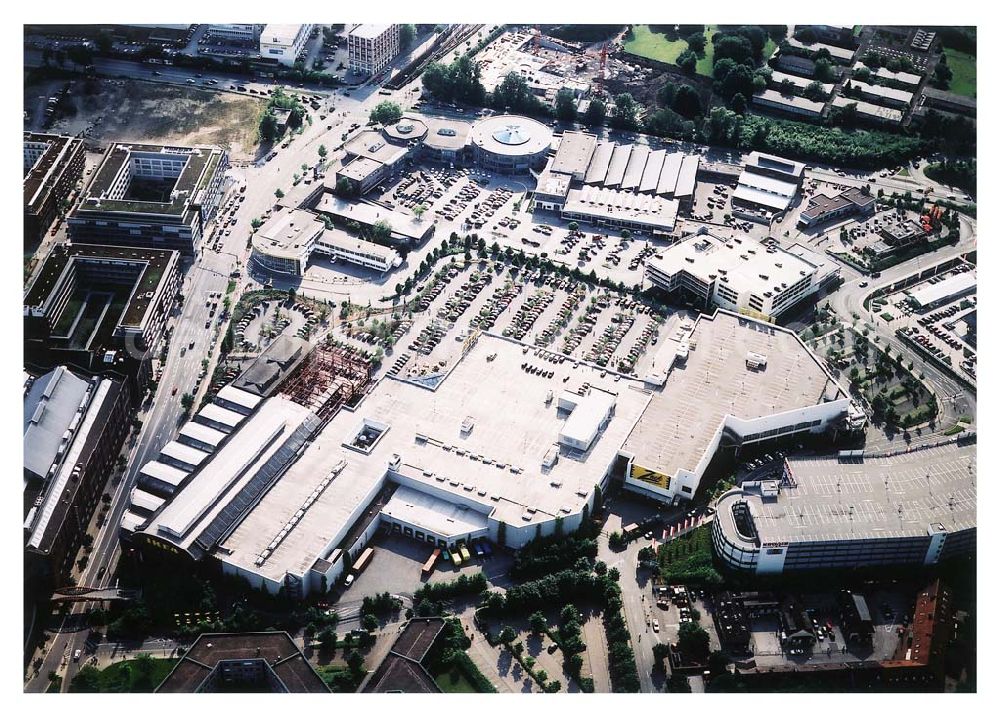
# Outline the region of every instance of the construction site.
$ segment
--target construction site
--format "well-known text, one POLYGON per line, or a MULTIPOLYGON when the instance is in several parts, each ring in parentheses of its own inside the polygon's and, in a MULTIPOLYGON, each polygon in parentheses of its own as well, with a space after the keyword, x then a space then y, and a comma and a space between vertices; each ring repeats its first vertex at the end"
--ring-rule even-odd
POLYGON ((371 380, 371 362, 354 351, 334 344, 330 339, 314 348, 277 389, 276 394, 307 408, 314 414, 324 421, 336 414, 342 406, 354 404, 362 397, 371 380))

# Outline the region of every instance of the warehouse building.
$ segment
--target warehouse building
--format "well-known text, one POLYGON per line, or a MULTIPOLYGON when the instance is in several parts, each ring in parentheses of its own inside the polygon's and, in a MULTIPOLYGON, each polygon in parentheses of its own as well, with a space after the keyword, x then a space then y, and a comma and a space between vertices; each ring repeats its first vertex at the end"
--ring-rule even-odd
POLYGON ((719 238, 705 228, 701 229, 662 251, 662 258, 653 259, 647 264, 646 277, 658 288, 690 299, 703 311, 715 306, 772 320, 800 302, 812 296, 819 289, 816 280, 817 266, 776 246, 765 246, 750 238, 719 238))
POLYGON ((928 311, 945 303, 975 293, 977 286, 977 272, 973 270, 955 274, 934 283, 926 282, 919 285, 913 289, 907 290, 906 294, 911 303, 923 312, 928 311))
POLYGON ((130 426, 131 402, 127 384, 120 380, 75 374, 63 365, 45 374, 28 380, 25 387, 23 410, 23 468, 25 567, 27 583, 40 595, 68 581, 78 549, 130 426))
POLYGON ((59 212, 63 210, 77 184, 82 180, 85 161, 84 142, 78 138, 49 134, 25 132, 23 136, 24 164, 23 194, 24 198, 24 246, 40 241, 59 212))
POLYGON ((180 286, 179 257, 177 252, 122 247, 74 244, 54 246, 25 294, 23 302, 25 359, 32 365, 49 368, 65 363, 86 373, 129 377, 132 398, 139 400, 151 374, 151 351, 159 344, 180 286))
POLYGON ((400 30, 398 24, 361 24, 352 29, 348 34, 347 39, 350 71, 366 77, 377 75, 387 68, 400 51, 400 30))
POLYGON ((742 447, 802 434, 831 432, 847 429, 854 411, 849 397, 817 357, 805 346, 793 331, 719 309, 712 315, 701 315, 692 323, 681 325, 675 335, 666 339, 662 351, 674 353, 663 386, 652 392, 649 405, 629 434, 620 453, 627 463, 624 478, 624 488, 673 505, 693 498, 711 461, 719 452, 738 457, 742 447))
POLYGON ((584 132, 564 132, 560 140, 558 149, 549 167, 550 172, 570 175, 573 181, 583 182, 596 149, 598 141, 595 135, 584 132))
POLYGON ((801 213, 798 223, 799 227, 810 227, 822 224, 830 221, 847 217, 865 217, 874 214, 877 199, 857 188, 850 188, 833 197, 823 194, 816 194, 808 199, 807 206, 801 213))
POLYGON ((760 209, 767 213, 778 213, 786 211, 792 204, 801 188, 804 177, 805 164, 754 151, 747 157, 744 168, 739 177, 737 188, 733 195, 733 207, 747 207, 753 209, 760 209))
POLYGON ((115 143, 109 147, 84 194, 81 202, 67 221, 70 239, 76 243, 109 244, 177 250, 192 255, 199 247, 205 226, 215 215, 224 192, 225 173, 228 167, 228 155, 223 149, 212 147, 185 147, 115 143))
POLYGON ((272 23, 266 25, 261 32, 259 41, 260 55, 262 59, 274 61, 285 66, 293 66, 304 50, 314 26, 312 23, 302 24, 280 24, 272 23))
POLYGON ((866 457, 847 461, 835 458, 786 459, 781 479, 744 485, 725 493, 718 503, 713 529, 713 543, 717 556, 733 570, 762 574, 824 569, 936 564, 943 560, 973 551, 976 531, 976 444, 951 444, 945 447, 926 448, 885 457, 866 457))

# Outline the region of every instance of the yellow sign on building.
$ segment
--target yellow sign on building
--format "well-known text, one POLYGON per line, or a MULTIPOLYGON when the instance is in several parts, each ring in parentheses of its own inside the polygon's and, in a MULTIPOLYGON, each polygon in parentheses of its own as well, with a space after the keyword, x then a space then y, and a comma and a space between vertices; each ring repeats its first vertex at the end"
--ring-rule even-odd
POLYGON ((664 490, 668 490, 670 483, 670 477, 658 472, 646 469, 635 464, 631 466, 630 479, 641 481, 655 485, 664 490))

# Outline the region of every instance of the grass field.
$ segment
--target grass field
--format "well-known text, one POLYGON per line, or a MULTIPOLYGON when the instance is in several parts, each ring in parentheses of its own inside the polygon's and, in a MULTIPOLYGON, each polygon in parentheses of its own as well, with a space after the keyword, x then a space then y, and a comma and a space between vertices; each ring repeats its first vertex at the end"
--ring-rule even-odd
POLYGON ((954 93, 972 98, 976 98, 976 57, 956 50, 949 49, 945 50, 948 65, 954 74, 950 84, 950 90, 954 93))
MULTIPOLYGON (((121 661, 97 672, 97 680, 85 688, 75 678, 69 692, 130 693, 151 693, 171 671, 176 661, 171 659, 157 659, 149 657, 141 657, 137 659, 121 661)), ((96 670, 88 666, 80 672, 96 670)))
POLYGON ((444 693, 476 693, 475 688, 466 676, 465 673, 456 666, 451 668, 433 676, 434 680, 444 693))
MULTIPOLYGON (((648 25, 634 25, 627 36, 624 47, 626 51, 647 58, 671 64, 676 64, 677 59, 688 47, 685 38, 671 40, 665 34, 653 32, 648 25)), ((712 64, 714 51, 710 38, 716 31, 716 26, 710 25, 705 29, 706 45, 704 54, 699 56, 696 68, 697 73, 707 76, 711 75, 712 64)))

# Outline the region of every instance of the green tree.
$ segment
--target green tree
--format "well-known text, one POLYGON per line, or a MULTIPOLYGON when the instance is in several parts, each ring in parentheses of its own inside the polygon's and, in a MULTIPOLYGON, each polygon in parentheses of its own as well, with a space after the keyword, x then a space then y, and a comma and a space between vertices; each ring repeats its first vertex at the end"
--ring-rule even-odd
POLYGON ((576 121, 577 115, 576 99, 573 91, 568 88, 560 88, 556 95, 555 102, 555 112, 556 118, 562 122, 571 123, 576 121))
POLYGON ((706 45, 706 39, 703 32, 697 32, 687 36, 686 41, 688 47, 691 51, 697 54, 701 54, 704 52, 706 45))
POLYGON ((100 692, 100 671, 89 665, 84 665, 76 674, 73 678, 70 685, 70 692, 79 693, 96 693, 100 692))
POLYGON ((627 130, 635 130, 638 126, 637 116, 639 108, 638 104, 630 93, 621 93, 614 98, 615 110, 612 119, 612 125, 618 129, 627 130))
POLYGON ((399 28, 399 46, 401 51, 404 51, 408 49, 412 43, 416 33, 416 27, 412 24, 401 24, 399 28))
POLYGON ((677 66, 684 72, 689 75, 695 73, 698 59, 696 54, 688 48, 679 54, 676 61, 677 66))
POLYGON ((536 633, 541 634, 546 631, 548 624, 544 614, 540 611, 537 611, 529 616, 529 621, 532 631, 536 633))
POLYGON ((285 194, 281 188, 277 188, 274 193, 275 197, 279 200, 283 198, 285 194))
POLYGON ((697 91, 689 85, 683 84, 678 87, 671 104, 672 109, 685 118, 691 119, 702 114, 703 109, 700 97, 697 91))
POLYGON ((353 674, 358 675, 364 673, 364 659, 358 651, 354 650, 347 657, 347 664, 353 674))
POLYGON ((180 402, 181 406, 186 412, 190 411, 193 405, 194 401, 194 396, 187 392, 182 395, 180 402))
POLYGON ((499 635, 499 639, 500 643, 509 644, 516 639, 516 634, 513 628, 509 626, 504 626, 501 631, 499 635))
POLYGON ((328 155, 328 151, 325 145, 321 144, 317 151, 320 160, 324 160, 328 155))
POLYGON ((274 114, 268 111, 262 115, 259 125, 259 134, 262 141, 267 142, 274 142, 280 135, 280 130, 277 119, 274 114))
POLYGON ((693 621, 681 624, 678 633, 678 646, 682 654, 691 659, 698 660, 707 658, 709 651, 710 637, 705 629, 693 621))
POLYGON ((370 120, 375 123, 385 125, 390 125, 399 121, 402 116, 402 111, 399 105, 390 101, 386 100, 377 104, 370 112, 370 120))
POLYGON ((377 630, 379 625, 377 617, 370 613, 363 615, 361 622, 362 628, 369 632, 373 632, 377 630))
POLYGON ((592 99, 589 104, 582 118, 582 122, 589 127, 597 127, 604 124, 606 117, 606 106, 604 102, 596 99, 592 99))

